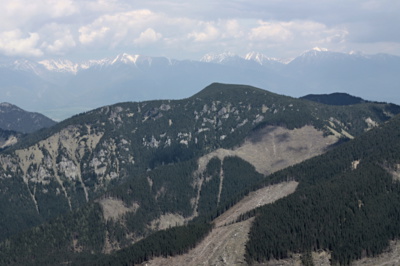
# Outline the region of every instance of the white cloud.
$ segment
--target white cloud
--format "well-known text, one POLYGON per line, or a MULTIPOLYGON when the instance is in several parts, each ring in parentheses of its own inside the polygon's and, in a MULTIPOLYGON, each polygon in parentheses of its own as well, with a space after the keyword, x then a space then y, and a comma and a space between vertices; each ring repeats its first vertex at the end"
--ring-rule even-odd
POLYGON ((133 41, 135 42, 133 43, 140 45, 145 45, 156 42, 162 38, 162 34, 158 33, 154 30, 152 28, 148 28, 143 32, 141 32, 139 37, 133 41))
POLYGON ((15 56, 41 56, 46 52, 55 53, 59 54, 67 46, 73 46, 74 40, 69 30, 59 33, 58 29, 52 26, 58 20, 63 20, 64 24, 71 23, 64 20, 71 16, 79 13, 79 6, 72 0, 37 0, 33 1, 25 0, 15 0, 11 1, 1 1, 0 6, 2 13, 0 20, 0 34, 1 38, 0 43, 0 50, 3 54, 15 56))
POLYGON ((263 21, 259 21, 259 26, 252 28, 248 36, 249 40, 251 46, 262 49, 263 45, 266 48, 281 46, 287 49, 293 49, 293 47, 297 47, 297 49, 308 49, 317 45, 323 45, 329 48, 345 41, 348 34, 347 30, 340 27, 333 27, 331 28, 324 24, 312 21, 277 21, 271 22, 263 21))
MULTIPOLYGON (((246 53, 249 49, 263 50, 281 46, 292 49, 295 44, 301 51, 317 45, 330 44, 343 43, 348 33, 343 27, 331 27, 319 22, 305 20, 285 21, 270 21, 250 19, 243 20, 231 19, 220 19, 213 21, 198 20, 185 17, 178 17, 162 13, 157 13, 147 9, 140 9, 100 16, 90 23, 79 28, 79 40, 82 45, 100 49, 100 47, 119 50, 124 49, 132 49, 132 43, 136 49, 151 43, 157 43, 163 53, 175 54, 190 53, 229 51, 246 53)), ((154 44, 151 49, 158 49, 154 44)))
POLYGON ((289 41, 293 38, 293 34, 290 28, 291 24, 290 22, 269 22, 259 21, 260 26, 255 28, 251 29, 249 36, 249 40, 260 41, 267 41, 280 42, 289 41))
POLYGON ((95 1, 82 1, 82 6, 88 10, 92 12, 109 13, 118 11, 119 12, 130 7, 123 3, 123 1, 109 0, 97 0, 95 1))
POLYGON ((36 27, 49 19, 56 19, 70 16, 79 12, 79 7, 73 0, 37 0, 33 1, 29 0, 13 0, 11 1, 0 1, 0 9, 3 11, 1 21, 6 23, 1 23, 1 28, 7 27, 12 28, 23 28, 36 27))
POLYGON ((102 15, 90 24, 79 28, 79 32, 80 34, 79 39, 81 43, 86 45, 96 42, 101 43, 107 47, 116 47, 120 45, 132 43, 135 39, 134 37, 142 33, 147 34, 142 38, 149 37, 150 32, 144 32, 148 29, 152 29, 151 25, 156 25, 159 20, 159 16, 149 10, 132 10, 134 11, 122 12, 110 15, 102 15))
POLYGON ((79 37, 79 41, 83 44, 90 44, 96 41, 101 41, 106 35, 108 31, 109 33, 110 28, 108 27, 103 26, 99 28, 94 29, 87 26, 84 26, 79 29, 80 36, 79 37))
POLYGON ((336 30, 334 31, 330 31, 326 32, 328 36, 321 40, 320 42, 326 44, 340 44, 345 42, 346 38, 348 35, 349 34, 347 30, 336 30))
POLYGON ((42 44, 41 47, 51 54, 63 55, 67 52, 72 48, 76 47, 76 42, 74 37, 69 26, 54 23, 47 25, 40 30, 41 36, 46 36, 42 39, 45 39, 42 44))
POLYGON ((43 55, 43 53, 37 46, 39 39, 39 34, 35 33, 30 33, 25 36, 21 31, 17 29, 18 30, 9 31, 0 33, 0 49, 4 54, 12 56, 17 55, 30 56, 34 56, 38 57, 43 55))
POLYGON ((207 42, 216 40, 220 35, 220 33, 218 29, 211 23, 202 23, 200 24, 204 24, 203 30, 201 31, 194 31, 189 34, 188 35, 189 38, 194 40, 196 42, 207 42))
POLYGON ((285 56, 284 49, 299 54, 302 50, 317 46, 323 46, 331 49, 340 44, 343 49, 353 50, 366 47, 384 47, 399 54, 398 47, 400 38, 396 26, 400 21, 400 3, 387 0, 368 0, 362 1, 328 0, 321 2, 306 0, 293 1, 289 0, 269 1, 250 0, 224 1, 209 1, 197 2, 180 0, 160 1, 94 0, 1 0, 0 5, 2 12, 0 19, 0 36, 9 36, 0 40, 1 46, 0 52, 4 54, 39 56, 42 52, 49 56, 56 55, 67 55, 74 52, 78 55, 88 51, 98 54, 135 49, 139 52, 144 51, 149 54, 175 56, 182 58, 197 58, 208 52, 230 51, 243 54, 250 50, 267 51, 270 56, 285 56), (30 47, 26 51, 18 48, 12 49, 9 43, 30 47))
POLYGON ((242 38, 244 34, 243 29, 240 24, 238 20, 232 19, 228 20, 224 23, 224 29, 222 35, 225 38, 229 37, 236 38, 242 38))
POLYGON ((76 1, 68 0, 43 0, 43 2, 46 8, 43 10, 46 10, 49 15, 54 18, 65 17, 78 13, 79 9, 79 8, 76 1))

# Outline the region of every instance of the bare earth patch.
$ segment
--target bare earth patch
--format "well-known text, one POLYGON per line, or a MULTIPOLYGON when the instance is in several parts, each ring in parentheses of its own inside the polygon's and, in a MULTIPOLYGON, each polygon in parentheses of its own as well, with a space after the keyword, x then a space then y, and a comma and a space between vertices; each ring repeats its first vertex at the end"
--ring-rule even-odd
POLYGON ((385 252, 374 258, 364 258, 360 260, 355 261, 352 265, 357 266, 395 266, 400 265, 400 241, 391 241, 390 244, 389 251, 385 252))
POLYGON ((155 258, 152 260, 142 264, 147 266, 156 265, 170 266, 183 265, 187 266, 192 265, 247 265, 244 261, 244 243, 246 243, 251 225, 252 219, 239 223, 238 223, 227 226, 216 228, 195 248, 190 251, 186 254, 179 256, 164 258, 155 258))
POLYGON ((185 223, 185 219, 183 216, 176 214, 169 213, 164 215, 157 219, 152 221, 150 227, 151 229, 156 231, 159 230, 163 230, 168 228, 182 225, 185 223))
POLYGON ((135 203, 131 205, 133 206, 127 207, 123 202, 123 201, 113 198, 107 198, 99 200, 99 204, 101 205, 103 212, 103 216, 105 220, 109 220, 112 219, 116 220, 124 215, 125 213, 130 212, 136 212, 139 207, 139 205, 135 203))
POLYGON ((290 194, 294 192, 297 188, 298 182, 293 181, 289 182, 284 182, 279 184, 268 186, 256 191, 252 192, 238 203, 231 208, 220 216, 214 221, 217 227, 234 222, 239 216, 239 215, 256 208, 273 202, 290 194))
POLYGON ((286 196, 295 191, 298 183, 293 181, 266 187, 250 194, 214 221, 216 226, 202 242, 186 254, 178 256, 165 258, 155 258, 142 265, 163 265, 167 266, 184 265, 247 265, 244 259, 245 249, 245 244, 248 239, 248 234, 250 230, 253 219, 249 219, 239 223, 228 224, 237 219, 239 215, 259 206, 271 203, 278 199, 286 196))
MULTIPOLYGON (((260 206, 271 203, 294 192, 299 183, 292 181, 270 186, 251 193, 246 197, 214 221, 215 227, 209 235, 196 247, 184 255, 166 258, 155 258, 142 265, 237 265, 244 265, 245 244, 248 239, 248 234, 253 218, 239 223, 234 223, 240 215, 260 206)), ((198 176, 202 174, 211 158, 216 157, 222 160, 227 156, 237 156, 249 162, 262 174, 269 174, 298 163, 325 152, 327 147, 335 143, 339 139, 335 136, 324 137, 323 132, 318 130, 311 126, 305 126, 301 128, 292 130, 281 127, 268 126, 250 135, 241 146, 233 150, 219 149, 200 158, 198 162, 199 167, 193 176, 198 176)), ((201 192, 201 183, 196 184, 201 192)))
POLYGON ((0 148, 3 148, 11 146, 17 143, 18 141, 18 140, 15 136, 11 136, 9 139, 2 141, 0 141, 0 148))
MULTIPOLYGON (((301 266, 303 265, 301 260, 302 256, 301 254, 297 253, 293 254, 291 254, 289 258, 280 260, 271 260, 267 262, 263 263, 253 263, 253 265, 258 266, 301 266)), ((330 261, 331 255, 329 252, 323 251, 319 251, 321 252, 312 252, 312 256, 313 262, 315 266, 331 266, 330 261)))
POLYGON ((388 173, 392 175, 393 181, 397 181, 396 182, 400 181, 400 164, 395 164, 394 166, 390 167, 385 167, 384 165, 384 167, 388 173))
POLYGON ((335 143, 339 139, 331 135, 324 137, 323 132, 318 130, 311 126, 306 126, 297 129, 291 130, 281 127, 276 127, 268 126, 246 140, 244 144, 238 148, 234 150, 238 156, 254 165, 257 171, 263 174, 269 174, 280 170, 325 152, 327 147, 335 143))
MULTIPOLYGON (((387 251, 383 253, 376 257, 368 257, 358 260, 352 262, 351 266, 396 266, 400 265, 400 241, 391 241, 390 246, 387 251)), ((301 254, 292 254, 289 259, 277 260, 273 260, 263 263, 256 263, 252 265, 260 266, 287 266, 296 265, 301 266, 301 254)), ((312 252, 312 256, 314 265, 323 266, 327 266, 331 265, 330 262, 331 255, 329 251, 322 251, 318 252, 312 252)))
POLYGON ((268 126, 260 130, 245 140, 241 146, 233 150, 219 149, 208 154, 200 158, 198 162, 199 165, 198 172, 203 172, 208 163, 211 158, 216 157, 222 160, 227 156, 237 156, 245 160, 253 165, 259 173, 265 174, 269 174, 301 162, 314 156, 322 154, 328 146, 334 144, 339 138, 331 135, 324 138, 323 132, 318 130, 311 126, 307 126, 297 129, 291 130, 281 127, 268 126))

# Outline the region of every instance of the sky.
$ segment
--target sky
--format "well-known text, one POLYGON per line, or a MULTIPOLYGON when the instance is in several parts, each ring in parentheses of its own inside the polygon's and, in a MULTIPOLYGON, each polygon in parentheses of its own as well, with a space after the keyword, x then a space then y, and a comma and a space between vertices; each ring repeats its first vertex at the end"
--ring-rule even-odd
POLYGON ((394 0, 209 0, 197 1, 191 0, 159 1, 96 0, 0 0, 0 56, 33 58, 64 58, 78 60, 96 59, 113 56, 120 53, 139 54, 151 56, 165 56, 170 58, 199 60, 204 54, 229 52, 240 55, 253 51, 262 53, 269 57, 284 58, 292 58, 314 47, 320 47, 339 52, 348 52, 355 51, 369 54, 384 53, 400 55, 400 1, 394 0))

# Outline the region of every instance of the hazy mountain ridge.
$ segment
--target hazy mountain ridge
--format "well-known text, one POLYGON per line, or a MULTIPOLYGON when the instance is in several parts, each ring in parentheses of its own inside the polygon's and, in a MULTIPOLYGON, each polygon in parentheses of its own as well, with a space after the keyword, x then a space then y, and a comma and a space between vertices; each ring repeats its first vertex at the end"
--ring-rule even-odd
MULTIPOLYGON (((182 100, 171 101, 165 100, 134 103, 124 103, 103 107, 68 119, 38 134, 33 134, 0 155, 2 187, 8 187, 9 191, 1 191, 0 202, 4 218, 1 222, 3 239, 16 233, 23 228, 30 228, 71 210, 72 213, 31 232, 41 244, 34 250, 27 248, 31 242, 22 236, 11 245, 28 251, 21 258, 30 258, 29 252, 47 252, 57 257, 60 251, 68 256, 90 253, 109 252, 127 246, 154 231, 163 228, 162 223, 171 217, 179 224, 220 208, 226 209, 249 189, 264 178, 263 174, 273 172, 323 152, 339 138, 357 136, 400 112, 400 108, 393 105, 372 103, 366 103, 344 108, 325 105, 275 94, 253 87, 238 85, 212 84, 192 97, 182 100), (249 153, 255 153, 257 145, 261 147, 264 155, 270 165, 262 170, 257 167, 255 159, 249 153), (104 215, 106 206, 120 206, 116 213, 104 215), (310 138, 293 141, 298 133, 310 138), (54 241, 60 241, 59 250, 51 246, 54 241), (312 150, 316 145, 316 139, 321 145, 319 149, 312 150), (98 226, 93 228, 93 218, 98 226), (20 191, 17 196, 13 191, 20 191), (73 249, 76 253, 68 254, 73 249)), ((8 248, 6 258, 12 257, 16 250, 8 248)))
POLYGON ((41 114, 33 112, 28 112, 12 104, 2 102, 4 103, 0 103, 0 128, 7 130, 11 130, 20 132, 25 133, 31 133, 40 129, 45 128, 52 126, 56 124, 56 122, 45 116, 41 114))
POLYGON ((359 97, 353 96, 346 93, 334 93, 330 94, 312 94, 301 97, 299 98, 331 105, 349 105, 363 103, 368 102, 363 99, 359 97))
POLYGON ((121 101, 140 101, 156 99, 180 99, 189 97, 210 83, 216 82, 252 85, 283 94, 299 97, 305 94, 326 93, 345 91, 351 94, 358 95, 364 99, 400 103, 400 98, 395 97, 400 81, 397 74, 400 68, 400 57, 382 54, 374 55, 364 55, 357 53, 348 54, 326 51, 322 49, 313 49, 291 60, 271 58, 256 52, 249 53, 243 57, 229 53, 209 55, 199 61, 187 60, 176 60, 168 58, 129 54, 121 54, 115 57, 81 62, 49 59, 38 62, 24 59, 4 60, 0 68, 0 75, 5 77, 0 84, 0 90, 5 96, 4 100, 25 108, 38 111, 47 115, 52 114, 52 118, 63 119, 77 113, 121 101), (27 95, 21 99, 19 95, 27 95))

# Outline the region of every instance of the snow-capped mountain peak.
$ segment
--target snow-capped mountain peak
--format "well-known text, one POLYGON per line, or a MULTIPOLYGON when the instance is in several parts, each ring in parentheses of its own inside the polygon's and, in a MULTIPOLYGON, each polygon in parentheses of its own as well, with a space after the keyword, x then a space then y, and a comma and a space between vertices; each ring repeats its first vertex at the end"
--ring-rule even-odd
POLYGON ((252 61, 254 61, 261 65, 265 65, 266 63, 271 64, 278 63, 283 64, 287 64, 294 59, 290 58, 285 58, 287 59, 279 58, 269 57, 261 53, 252 51, 254 52, 247 53, 244 58, 247 60, 252 61))
POLYGON ((372 56, 362 53, 364 52, 359 51, 355 51, 353 50, 349 52, 348 55, 353 56, 366 58, 370 58, 372 56))
POLYGON ((272 60, 263 54, 256 52, 251 52, 247 54, 246 54, 244 58, 247 60, 255 61, 261 65, 263 65, 264 61, 267 60, 269 61, 272 60))
POLYGON ((210 63, 220 63, 227 60, 227 59, 231 59, 236 57, 240 57, 235 54, 230 52, 226 52, 219 54, 215 54, 211 53, 204 55, 200 60, 201 62, 210 63))
POLYGON ((300 57, 307 56, 316 56, 322 53, 329 52, 328 49, 325 48, 315 47, 311 49, 306 51, 301 54, 300 53, 300 57))
POLYGON ((56 72, 67 73, 71 73, 75 74, 78 72, 79 68, 79 64, 74 63, 69 60, 63 60, 60 59, 56 60, 44 60, 37 62, 41 65, 44 66, 47 70, 56 72))
POLYGON ((140 55, 132 55, 125 53, 119 55, 111 62, 111 66, 112 65, 119 62, 126 64, 132 64, 130 63, 136 64, 137 60, 139 59, 140 55))
POLYGON ((12 65, 15 70, 30 71, 34 71, 32 72, 38 73, 37 70, 37 63, 26 59, 19 59, 14 61, 13 61, 12 65))
POLYGON ((80 64, 80 68, 83 69, 88 69, 92 67, 98 66, 102 66, 109 65, 111 60, 108 58, 103 58, 105 59, 95 60, 89 60, 84 62, 80 64))
POLYGON ((4 107, 9 108, 13 106, 13 105, 7 102, 1 102, 0 105, 0 107, 4 107))
POLYGON ((315 47, 311 49, 304 52, 299 56, 295 58, 296 61, 300 59, 302 60, 306 59, 308 60, 312 58, 318 58, 322 56, 324 57, 328 55, 329 54, 336 54, 333 52, 331 52, 327 49, 325 48, 315 47))

